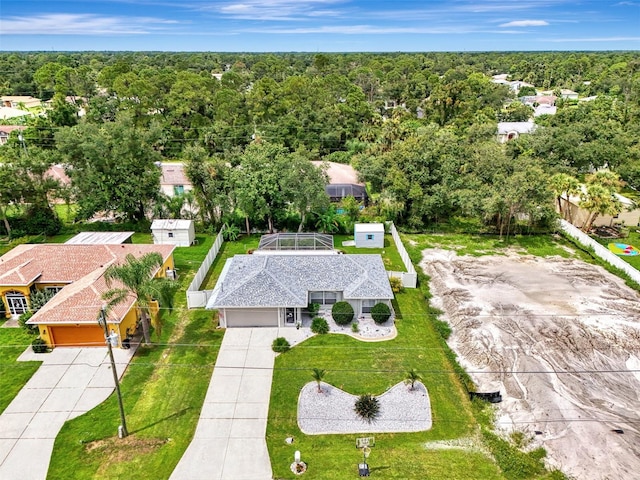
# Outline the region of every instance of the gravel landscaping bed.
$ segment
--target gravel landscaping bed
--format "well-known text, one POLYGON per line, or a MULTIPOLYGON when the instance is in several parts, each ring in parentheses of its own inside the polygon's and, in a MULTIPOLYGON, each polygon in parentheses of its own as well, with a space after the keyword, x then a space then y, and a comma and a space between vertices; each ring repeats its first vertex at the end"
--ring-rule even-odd
MULTIPOLYGON (((397 330, 395 326, 395 316, 392 311, 392 316, 385 322, 381 324, 376 324, 373 320, 370 315, 365 315, 355 319, 350 323, 344 326, 336 324, 332 317, 330 309, 324 308, 318 312, 317 316, 325 319, 328 324, 330 333, 337 333, 349 335, 357 339, 367 341, 378 341, 394 339, 397 335, 397 330), (352 324, 358 324, 358 331, 354 333, 352 324)), ((302 327, 311 327, 311 318, 308 317, 303 320, 302 327)))
POLYGON ((319 394, 316 382, 310 382, 302 388, 298 402, 298 424, 302 432, 309 435, 326 434, 415 432, 429 430, 432 425, 431 409, 428 392, 422 383, 416 382, 414 390, 410 390, 409 386, 403 383, 399 383, 378 397, 380 408, 380 414, 377 420, 370 424, 358 417, 354 411, 354 404, 358 397, 326 383, 321 383, 322 393, 319 394))

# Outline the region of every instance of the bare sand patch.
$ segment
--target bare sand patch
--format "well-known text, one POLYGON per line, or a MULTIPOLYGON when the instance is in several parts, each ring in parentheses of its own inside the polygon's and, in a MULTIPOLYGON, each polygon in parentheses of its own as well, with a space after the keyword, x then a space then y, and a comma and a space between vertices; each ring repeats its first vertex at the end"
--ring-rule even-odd
POLYGON ((504 400, 498 407, 498 427, 508 430, 520 430, 535 436, 535 443, 547 448, 549 464, 578 479, 636 478, 640 469, 640 373, 629 370, 640 370, 640 295, 604 269, 573 259, 535 257, 526 255, 488 256, 484 257, 456 256, 455 252, 438 249, 424 250, 421 266, 431 278, 432 303, 446 313, 442 317, 451 324, 453 332, 448 342, 481 391, 501 390, 504 400), (623 430, 624 434, 614 433, 615 428, 623 430))

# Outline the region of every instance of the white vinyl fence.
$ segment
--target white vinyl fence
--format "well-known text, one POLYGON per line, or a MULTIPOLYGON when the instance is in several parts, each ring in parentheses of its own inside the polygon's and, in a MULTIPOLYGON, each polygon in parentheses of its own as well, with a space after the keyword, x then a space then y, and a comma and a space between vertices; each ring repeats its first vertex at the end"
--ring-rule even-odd
POLYGON ((402 285, 407 288, 417 288, 417 273, 405 248, 394 224, 391 221, 390 226, 390 231, 398 251, 407 271, 405 272, 387 271, 389 278, 395 277, 402 279, 402 285))
POLYGON ((584 246, 593 248, 595 255, 604 261, 617 268, 623 271, 636 282, 640 284, 640 271, 639 271, 610 251, 605 247, 590 237, 582 231, 565 220, 559 220, 560 228, 569 236, 584 246))
POLYGON ((221 229, 217 236, 215 241, 186 291, 187 299, 187 305, 189 309, 194 308, 202 307, 206 306, 208 300, 213 290, 199 290, 200 287, 219 251, 224 241, 221 229))

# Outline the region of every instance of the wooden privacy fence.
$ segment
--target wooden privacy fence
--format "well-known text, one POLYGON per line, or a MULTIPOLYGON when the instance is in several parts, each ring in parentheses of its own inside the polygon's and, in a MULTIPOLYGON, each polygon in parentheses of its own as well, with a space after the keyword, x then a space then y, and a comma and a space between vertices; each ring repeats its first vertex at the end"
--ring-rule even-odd
POLYGON ((202 284, 224 241, 221 229, 216 238, 213 245, 207 254, 204 260, 186 291, 187 299, 187 305, 189 309, 201 307, 205 307, 209 298, 213 290, 199 290, 202 284))
POLYGON ((409 288, 417 288, 417 273, 405 248, 393 222, 390 222, 390 231, 397 249, 404 264, 407 271, 405 272, 387 271, 389 278, 395 277, 401 279, 404 287, 409 288))

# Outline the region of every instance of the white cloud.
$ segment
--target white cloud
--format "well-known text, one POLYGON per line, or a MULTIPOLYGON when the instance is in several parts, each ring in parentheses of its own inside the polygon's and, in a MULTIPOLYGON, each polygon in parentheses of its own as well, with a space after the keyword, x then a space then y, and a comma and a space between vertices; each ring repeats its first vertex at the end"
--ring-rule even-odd
POLYGON ((249 29, 244 31, 252 33, 277 34, 331 34, 354 35, 409 34, 458 34, 471 33, 476 30, 465 27, 444 27, 432 28, 410 27, 387 27, 371 25, 341 25, 337 26, 304 27, 296 28, 279 28, 249 29))
POLYGON ((519 20, 517 21, 513 21, 505 23, 498 25, 501 27, 528 27, 547 26, 550 24, 544 20, 519 20))
POLYGON ((162 29, 166 25, 179 23, 175 21, 148 17, 130 17, 104 16, 92 14, 71 14, 57 13, 55 14, 31 15, 27 17, 4 17, 0 19, 0 32, 4 35, 88 35, 143 34, 152 33, 162 29))
POLYGON ((235 19, 256 20, 262 21, 267 20, 277 20, 281 21, 298 20, 304 19, 310 17, 332 17, 341 16, 344 12, 339 10, 325 8, 328 6, 342 3, 346 0, 240 0, 231 2, 218 2, 205 6, 200 6, 200 10, 213 11, 235 19))
POLYGON ((579 38, 566 38, 552 39, 548 41, 555 42, 606 42, 623 41, 627 42, 629 41, 640 42, 640 37, 621 37, 601 37, 579 38))

